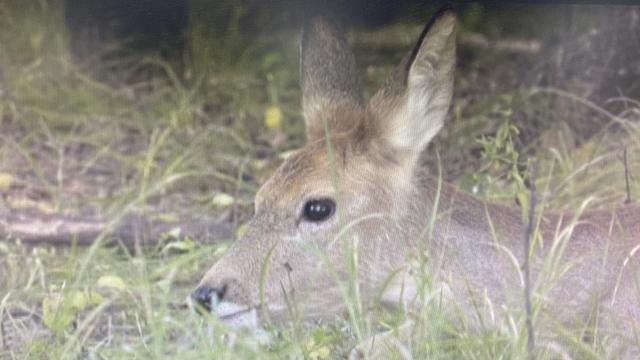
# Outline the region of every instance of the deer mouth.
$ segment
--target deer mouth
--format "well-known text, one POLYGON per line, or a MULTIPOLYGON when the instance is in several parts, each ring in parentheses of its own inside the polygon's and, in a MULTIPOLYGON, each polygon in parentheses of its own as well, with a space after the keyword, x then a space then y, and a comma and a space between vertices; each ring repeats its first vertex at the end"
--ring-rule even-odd
POLYGON ((223 301, 218 304, 215 309, 215 315, 225 324, 232 327, 254 328, 258 328, 258 320, 257 311, 255 307, 228 302, 223 301))

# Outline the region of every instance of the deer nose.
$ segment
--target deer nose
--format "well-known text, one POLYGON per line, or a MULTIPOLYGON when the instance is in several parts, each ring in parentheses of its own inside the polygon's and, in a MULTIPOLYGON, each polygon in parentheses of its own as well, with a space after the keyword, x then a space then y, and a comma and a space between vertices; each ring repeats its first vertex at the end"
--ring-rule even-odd
POLYGON ((191 295, 192 300, 198 305, 208 312, 211 312, 213 308, 218 302, 222 301, 226 292, 226 286, 218 287, 214 287, 202 285, 195 289, 191 295))

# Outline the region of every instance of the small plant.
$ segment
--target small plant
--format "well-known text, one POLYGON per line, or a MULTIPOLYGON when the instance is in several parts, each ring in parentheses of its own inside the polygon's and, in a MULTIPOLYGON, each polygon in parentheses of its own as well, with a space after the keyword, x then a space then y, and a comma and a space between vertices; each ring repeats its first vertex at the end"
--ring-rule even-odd
POLYGON ((511 112, 509 109, 504 109, 497 112, 504 120, 494 136, 484 136, 477 140, 483 148, 481 155, 483 159, 487 160, 494 170, 499 173, 505 174, 506 179, 514 188, 513 190, 518 203, 523 211, 523 218, 525 217, 529 202, 528 198, 527 183, 529 179, 528 165, 523 168, 520 155, 514 144, 514 140, 520 133, 518 128, 509 119, 511 112))

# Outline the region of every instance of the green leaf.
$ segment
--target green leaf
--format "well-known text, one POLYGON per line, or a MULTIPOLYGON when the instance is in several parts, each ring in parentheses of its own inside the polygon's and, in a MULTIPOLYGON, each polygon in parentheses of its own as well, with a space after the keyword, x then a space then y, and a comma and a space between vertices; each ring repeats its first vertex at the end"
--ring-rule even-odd
POLYGON ((55 333, 60 334, 72 323, 74 315, 70 308, 63 306, 64 302, 62 295, 50 296, 44 298, 41 304, 43 321, 44 325, 46 326, 55 333))
POLYGON ((103 297, 99 293, 92 291, 71 291, 69 292, 49 295, 41 301, 43 323, 56 334, 61 334, 73 321, 77 315, 88 307, 98 305, 104 301, 103 297))
POLYGON ((248 227, 249 226, 245 223, 239 225, 236 231, 236 238, 241 238, 246 232, 248 227))
POLYGON ((124 290, 127 288, 126 284, 123 279, 118 276, 114 275, 103 275, 98 279, 97 283, 97 287, 102 288, 108 288, 120 290, 124 290))
POLYGON ((214 206, 220 208, 227 207, 233 204, 235 200, 231 195, 224 193, 217 193, 213 198, 212 202, 214 206))
POLYGON ((181 252, 189 252, 195 249, 196 245, 196 242, 189 238, 179 241, 173 241, 164 246, 162 250, 163 252, 167 252, 171 250, 175 250, 181 252))

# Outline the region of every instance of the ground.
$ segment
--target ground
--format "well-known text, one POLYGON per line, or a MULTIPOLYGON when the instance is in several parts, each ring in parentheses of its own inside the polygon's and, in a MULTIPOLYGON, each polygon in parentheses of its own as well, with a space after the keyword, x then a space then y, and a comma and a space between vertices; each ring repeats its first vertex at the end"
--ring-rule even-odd
MULTIPOLYGON (((341 320, 326 324, 295 324, 269 331, 276 340, 265 346, 241 335, 214 336, 227 331, 214 320, 199 316, 186 307, 186 298, 207 268, 220 257, 251 215, 253 194, 288 153, 304 142, 297 79, 297 30, 290 28, 278 29, 249 41, 231 31, 211 40, 196 24, 189 28, 184 59, 176 61, 151 54, 119 54, 112 63, 76 60, 70 53, 60 5, 45 1, 30 5, 0 0, 0 223, 16 213, 91 218, 115 224, 135 213, 176 225, 134 242, 100 235, 92 246, 34 244, 4 233, 0 243, 0 358, 239 358, 332 358, 343 355, 356 341, 351 321, 341 320), (184 217, 213 219, 225 229, 224 235, 193 237, 179 225, 184 217)), ((481 197, 517 206, 528 183, 527 163, 538 162, 536 179, 544 207, 574 211, 589 197, 591 208, 606 208, 640 198, 640 59, 624 44, 640 35, 637 20, 640 10, 563 7, 512 8, 488 10, 469 5, 461 17, 456 95, 446 127, 423 157, 430 171, 481 197), (613 12, 620 20, 616 27, 601 25, 613 12), (573 19, 569 29, 561 27, 565 18, 573 19), (555 28, 565 31, 562 36, 551 36, 555 28), (546 18, 543 25, 531 19, 546 18), (508 31, 521 25, 526 30, 508 31)), ((357 54, 367 93, 371 94, 410 47, 427 16, 410 16, 378 28, 352 28, 348 36, 357 54)), ((426 336, 430 356, 437 358, 518 358, 525 346, 521 332, 499 331, 476 335, 462 332, 448 339, 426 336)), ((388 314, 359 319, 368 333, 394 322, 388 314)), ((598 358, 607 352, 596 342, 579 346, 582 353, 598 358)), ((550 349, 543 358, 558 358, 550 349)))

